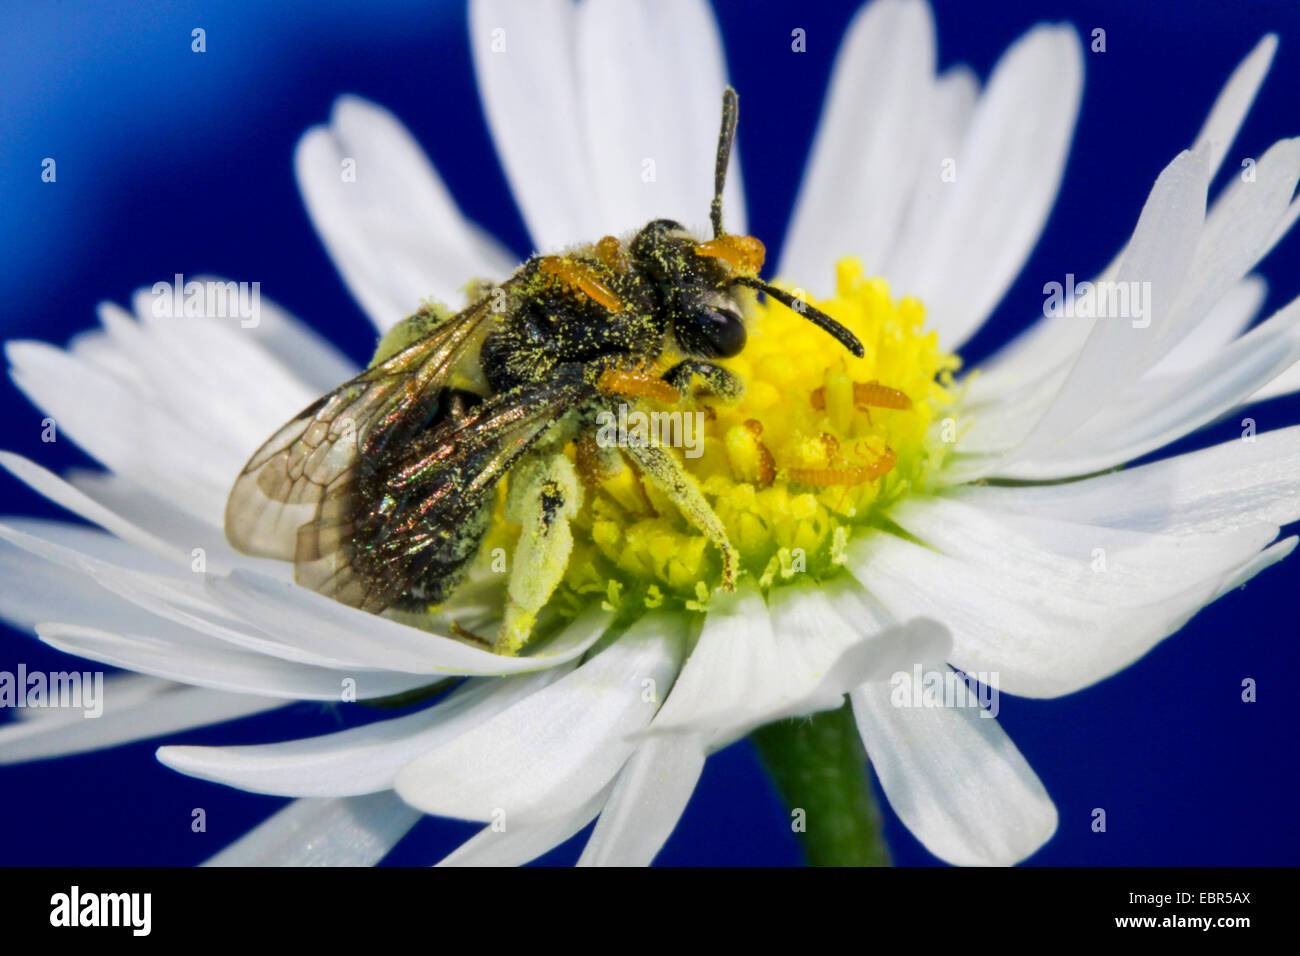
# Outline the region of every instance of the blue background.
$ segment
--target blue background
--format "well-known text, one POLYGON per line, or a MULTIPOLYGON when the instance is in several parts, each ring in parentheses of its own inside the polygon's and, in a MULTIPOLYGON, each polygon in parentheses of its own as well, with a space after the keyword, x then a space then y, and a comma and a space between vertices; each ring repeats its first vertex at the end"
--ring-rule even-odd
MULTIPOLYGON (((491 149, 475 90, 460 2, 154 2, 140 9, 114 1, 6 3, 0 13, 0 293, 2 338, 33 337, 60 343, 94 322, 93 306, 178 272, 260 279, 263 293, 332 336, 359 362, 369 356, 373 334, 313 234, 294 183, 290 156, 301 131, 324 120, 336 95, 354 91, 396 111, 425 147, 465 211, 525 256, 528 240, 491 149), (39 181, 45 156, 58 159, 57 184, 39 181), (190 52, 190 29, 207 30, 207 53, 190 52)), ((1208 609, 1135 666, 1087 691, 1049 702, 1003 698, 1001 720, 1059 805, 1060 829, 1031 864, 1293 864, 1300 861, 1295 798, 1299 777, 1290 679, 1298 668, 1294 557, 1208 609), (1260 684, 1257 704, 1240 703, 1240 681, 1250 675, 1260 684), (1107 809, 1107 833, 1090 832, 1092 808, 1107 809)), ((1222 81, 1264 32, 1281 33, 1278 57, 1224 170, 1300 129, 1300 8, 1294 0, 1198 2, 935 0, 941 67, 965 60, 984 78, 1005 46, 1038 20, 1070 20, 1085 38, 1096 25, 1107 29, 1108 52, 1087 54, 1083 110, 1059 201, 1025 272, 963 356, 976 362, 1040 312, 1043 277, 1096 272, 1122 244, 1157 173, 1195 135, 1222 81)), ((192 780, 157 765, 150 741, 91 755, 0 769, 0 864, 192 864, 206 858, 285 803, 192 780), (207 808, 207 833, 189 831, 193 807, 207 808)), ((759 143, 803 143, 812 133, 835 50, 855 3, 715 0, 733 80, 749 104, 739 133, 752 231, 774 247, 786 224, 805 154, 757 148, 759 143), (807 30, 807 53, 790 52, 790 29, 807 30)), ((792 864, 799 860, 787 817, 745 742, 712 758, 689 810, 658 860, 670 864, 792 864)), ((303 704, 274 714, 168 738, 177 743, 243 743, 317 733, 368 718, 351 710, 303 704)), ((5 380, 0 389, 5 446, 59 470, 86 461, 69 443, 41 444, 38 412, 5 380)), ((429 863, 473 831, 469 825, 425 819, 387 862, 429 863)), ((1262 264, 1271 289, 1264 315, 1300 294, 1299 229, 1262 264)), ((71 661, 22 633, 0 632, 0 669, 68 667, 71 661)), ((0 477, 1 513, 56 514, 43 500, 6 475, 0 477)), ((886 809, 891 846, 901 864, 936 863, 886 809)), ((1285 399, 1255 409, 1260 431, 1300 422, 1300 402, 1285 399)), ((1237 436, 1231 421, 1179 446, 1192 447, 1237 436)), ((572 861, 582 845, 573 840, 546 861, 572 861)))

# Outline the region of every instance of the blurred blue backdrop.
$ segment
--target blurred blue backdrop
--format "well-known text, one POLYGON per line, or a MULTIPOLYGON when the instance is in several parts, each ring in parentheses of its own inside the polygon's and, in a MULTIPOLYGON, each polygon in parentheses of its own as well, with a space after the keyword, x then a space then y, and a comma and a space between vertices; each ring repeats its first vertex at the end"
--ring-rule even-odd
MULTIPOLYGON (((0 293, 2 338, 32 337, 60 343, 94 322, 94 305, 180 272, 260 279, 263 293, 324 331, 360 362, 372 350, 372 332, 313 234, 295 187, 290 159, 296 139, 344 92, 357 92, 396 111, 426 148, 464 210, 524 256, 529 245, 491 148, 475 92, 462 4, 411 0, 236 2, 9 1, 0 12, 0 293), (42 158, 58 158, 57 184, 40 182, 42 158), (190 52, 192 28, 206 29, 207 53, 190 52)), ((1286 683, 1297 668, 1296 557, 1219 602, 1129 670, 1087 691, 1049 702, 1003 698, 1001 719, 1059 805, 1060 830, 1032 864, 1297 864, 1296 722, 1286 683), (1257 704, 1240 703, 1240 681, 1249 675, 1260 683, 1257 704), (1090 831, 1092 808, 1107 808, 1108 832, 1090 831)), ((1009 43, 1038 20, 1069 20, 1084 34, 1106 28, 1108 52, 1089 55, 1081 120, 1059 202, 1025 271, 964 357, 978 361, 1040 311, 1044 277, 1095 272, 1120 248, 1157 173, 1194 136, 1223 80, 1264 32, 1280 33, 1278 58, 1224 169, 1300 130, 1300 8, 1294 0, 1212 0, 1134 4, 1126 0, 934 0, 942 66, 965 61, 984 76, 1009 43)), ((207 857, 285 803, 190 780, 157 765, 151 742, 96 754, 0 770, 0 864, 193 864, 207 857), (207 808, 207 833, 190 832, 193 807, 207 808)), ((856 3, 715 0, 733 80, 749 104, 740 133, 751 228, 774 248, 786 224, 805 154, 799 145, 812 134, 836 46, 856 3), (807 30, 807 53, 790 54, 789 35, 795 25, 807 30)), ((791 864, 799 860, 787 818, 745 742, 713 757, 685 818, 659 858, 666 864, 791 864)), ((359 718, 304 704, 279 713, 171 738, 178 743, 252 742, 320 732, 359 718)), ((4 446, 58 469, 86 462, 68 443, 41 444, 37 413, 6 379, 0 387, 4 446)), ((426 819, 388 859, 394 863, 429 863, 473 831, 469 825, 426 819)), ((1271 286, 1265 315, 1300 294, 1300 235, 1292 234, 1261 267, 1271 286)), ((0 670, 67 667, 70 661, 24 634, 0 631, 0 670)), ((0 512, 55 516, 57 512, 15 480, 0 475, 0 512)), ((937 862, 890 815, 887 832, 899 864, 937 862)), ((1300 422, 1300 402, 1285 399, 1256 409, 1259 430, 1300 422)), ((1228 422, 1182 447, 1234 438, 1238 427, 1228 422)), ((546 858, 549 863, 575 859, 581 843, 572 841, 546 858)))

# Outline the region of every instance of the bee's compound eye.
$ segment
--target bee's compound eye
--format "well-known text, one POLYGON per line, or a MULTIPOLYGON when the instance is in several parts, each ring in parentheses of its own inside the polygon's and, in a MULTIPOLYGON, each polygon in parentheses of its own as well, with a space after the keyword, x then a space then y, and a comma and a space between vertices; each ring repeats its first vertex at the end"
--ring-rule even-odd
POLYGON ((734 357, 742 351, 747 341, 746 331, 741 317, 731 309, 706 307, 688 318, 676 330, 679 343, 685 350, 694 354, 717 358, 734 357))

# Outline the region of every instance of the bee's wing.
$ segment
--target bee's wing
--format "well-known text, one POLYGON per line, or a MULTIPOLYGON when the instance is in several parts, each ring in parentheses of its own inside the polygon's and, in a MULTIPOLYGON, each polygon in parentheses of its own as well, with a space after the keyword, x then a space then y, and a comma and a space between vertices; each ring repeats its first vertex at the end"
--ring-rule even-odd
POLYGON ((472 344, 480 340, 488 325, 488 299, 483 299, 438 325, 425 337, 319 399, 276 432, 251 458, 236 480, 226 505, 225 532, 232 545, 248 554, 292 561, 295 555, 298 527, 317 518, 324 499, 345 496, 364 455, 422 427, 440 388, 448 382, 458 362, 472 344))
POLYGON ((571 409, 597 393, 583 381, 580 368, 571 367, 542 382, 529 383, 493 397, 456 418, 449 419, 375 460, 375 469, 360 477, 360 494, 326 496, 319 517, 297 531, 296 576, 297 582, 343 602, 373 612, 382 611, 423 580, 455 582, 477 550, 486 506, 498 481, 545 431, 571 409))

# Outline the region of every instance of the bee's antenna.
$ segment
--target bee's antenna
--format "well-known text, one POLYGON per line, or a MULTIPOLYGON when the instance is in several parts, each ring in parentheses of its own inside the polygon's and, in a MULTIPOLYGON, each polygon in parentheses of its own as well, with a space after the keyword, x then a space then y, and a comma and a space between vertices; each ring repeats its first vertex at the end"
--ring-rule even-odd
POLYGON ((738 97, 733 87, 729 86, 724 90, 722 117, 717 149, 715 168, 714 194, 711 205, 711 219, 714 238, 724 235, 722 220, 722 198, 730 157, 738 120, 738 97))
POLYGON ((732 278, 731 283, 745 286, 767 294, 810 321, 831 335, 858 358, 864 357, 864 348, 855 335, 838 322, 814 306, 788 292, 771 285, 756 277, 742 276, 732 278))

